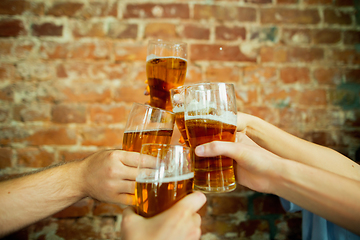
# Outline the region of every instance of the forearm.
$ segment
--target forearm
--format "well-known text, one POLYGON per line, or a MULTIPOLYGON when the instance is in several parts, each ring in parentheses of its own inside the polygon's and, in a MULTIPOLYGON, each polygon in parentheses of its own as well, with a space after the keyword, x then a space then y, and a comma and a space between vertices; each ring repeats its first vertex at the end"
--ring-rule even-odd
POLYGON ((360 166, 341 154, 329 148, 318 145, 302 139, 288 133, 261 119, 253 116, 246 116, 247 120, 246 134, 257 143, 257 144, 281 157, 303 163, 307 165, 319 168, 344 176, 355 179, 360 180, 360 166))
POLYGON ((360 182, 355 180, 351 179, 345 177, 289 160, 290 161, 283 161, 279 165, 278 173, 274 178, 273 187, 271 192, 288 200, 322 217, 359 235, 360 233, 360 182))
POLYGON ((5 235, 13 231, 24 227, 51 215, 76 202, 85 196, 80 187, 79 176, 79 170, 80 162, 73 162, 58 167, 45 170, 38 173, 7 181, 0 183, 0 237, 5 235))

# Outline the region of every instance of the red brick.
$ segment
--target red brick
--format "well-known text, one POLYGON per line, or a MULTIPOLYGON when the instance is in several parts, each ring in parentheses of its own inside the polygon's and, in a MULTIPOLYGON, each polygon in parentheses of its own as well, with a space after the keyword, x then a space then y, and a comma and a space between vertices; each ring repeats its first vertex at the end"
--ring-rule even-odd
POLYGON ((106 1, 92 1, 94 2, 90 2, 80 9, 80 11, 76 13, 76 17, 78 17, 84 19, 89 19, 97 17, 107 17, 105 16, 117 17, 117 4, 116 2, 112 3, 112 4, 106 1))
POLYGON ((344 75, 347 83, 356 83, 360 84, 360 77, 359 79, 360 73, 360 69, 345 69, 344 71, 344 75))
POLYGON ((279 197, 274 195, 266 194, 267 195, 262 195, 257 197, 253 199, 254 213, 255 215, 259 216, 259 215, 278 214, 285 214, 285 212, 283 208, 282 207, 279 197))
POLYGON ((352 23, 352 18, 350 13, 336 9, 337 10, 331 9, 325 9, 324 12, 324 22, 327 24, 332 24, 347 25, 351 25, 352 23))
POLYGON ((70 46, 69 51, 68 57, 72 59, 95 59, 97 60, 108 59, 110 58, 110 54, 112 47, 112 43, 105 41, 88 42, 84 42, 78 41, 80 42, 75 42, 70 46))
POLYGON ((334 3, 335 1, 334 5, 337 6, 343 7, 350 6, 352 7, 355 6, 355 1, 353 0, 335 0, 334 3))
POLYGON ((313 42, 316 44, 336 44, 340 42, 342 37, 341 35, 341 31, 337 30, 327 29, 323 29, 319 30, 314 30, 313 33, 313 42))
POLYGON ((91 214, 92 209, 94 205, 94 200, 90 198, 85 198, 75 203, 68 207, 53 215, 52 217, 57 218, 73 218, 82 217, 91 214))
POLYGON ((318 24, 320 21, 320 16, 318 10, 309 9, 305 10, 296 9, 282 8, 262 8, 264 9, 260 9, 260 15, 261 23, 264 24, 305 24, 318 24))
POLYGON ((186 75, 185 84, 192 83, 196 83, 203 82, 202 77, 202 71, 201 67, 196 65, 190 64, 188 64, 187 71, 186 75))
POLYGON ((123 209, 120 205, 116 204, 107 203, 98 201, 95 201, 95 203, 93 211, 93 215, 98 216, 113 216, 120 215, 123 213, 123 209))
POLYGON ((219 40, 238 40, 240 39, 245 40, 246 38, 246 29, 243 27, 234 27, 218 26, 215 30, 216 39, 219 40))
POLYGON ((335 85, 340 84, 342 80, 342 76, 341 71, 337 68, 319 68, 314 70, 314 74, 313 74, 316 81, 320 84, 331 85, 335 85))
POLYGON ((92 127, 90 128, 84 128, 82 132, 82 145, 87 146, 92 145, 97 146, 101 146, 118 147, 122 145, 123 137, 123 130, 103 127, 92 127))
POLYGON ((51 42, 42 41, 41 43, 40 50, 39 50, 41 58, 48 59, 66 59, 69 51, 69 43, 65 43, 51 42))
POLYGON ((83 7, 83 3, 79 3, 73 2, 75 3, 69 2, 62 2, 64 3, 59 2, 57 3, 56 3, 51 7, 50 7, 46 13, 47 15, 60 16, 65 16, 70 17, 75 16, 76 13, 83 7))
POLYGON ((24 139, 29 145, 72 145, 76 144, 77 136, 76 137, 76 132, 74 129, 63 127, 41 127, 43 128, 36 129, 32 129, 32 134, 24 139))
POLYGON ((225 6, 215 5, 205 5, 195 4, 194 9, 194 19, 198 20, 201 19, 211 19, 213 18, 219 21, 228 21, 251 22, 255 22, 256 20, 256 9, 254 8, 242 7, 232 6, 229 4, 225 6))
POLYGON ((13 155, 12 153, 12 149, 8 147, 0 147, 0 169, 3 169, 8 167, 12 167, 12 165, 11 160, 13 155))
POLYGON ((57 25, 53 23, 44 23, 42 24, 34 24, 31 26, 32 30, 32 35, 41 37, 42 36, 62 36, 63 28, 63 26, 61 25, 57 25))
POLYGON ((309 89, 301 92, 299 103, 308 106, 323 106, 327 104, 326 90, 322 89, 309 89))
POLYGON ((248 199, 245 197, 237 197, 227 196, 223 195, 225 196, 213 196, 209 203, 209 204, 212 208, 212 215, 222 215, 231 214, 235 213, 239 211, 247 211, 248 207, 248 199))
POLYGON ((116 61, 146 61, 147 51, 147 45, 141 45, 135 44, 129 45, 125 45, 121 43, 115 43, 114 52, 116 61))
POLYGON ((12 101, 14 98, 14 89, 12 85, 4 85, 6 86, 1 86, 0 91, 0 100, 8 101, 12 101))
POLYGON ((360 31, 344 31, 344 44, 354 45, 355 44, 359 44, 360 42, 360 31))
POLYGON ((278 78, 277 73, 277 69, 272 67, 256 66, 250 66, 248 67, 244 67, 243 70, 243 83, 248 84, 263 84, 276 83, 276 82, 278 78))
POLYGON ((7 126, 1 126, 0 129, 0 144, 3 146, 9 145, 13 143, 17 143, 22 141, 27 137, 30 135, 23 129, 19 127, 7 126))
POLYGON ((256 62, 256 58, 252 56, 247 56, 243 53, 241 51, 239 47, 239 46, 216 45, 198 44, 193 44, 191 47, 191 60, 194 61, 200 60, 207 61, 227 61, 250 62, 256 62))
MULTIPOLYGON (((91 82, 75 82, 71 86, 63 85, 59 85, 57 89, 62 95, 61 99, 66 102, 94 102, 98 103, 109 102, 111 99, 111 91, 110 86, 104 85, 99 84, 101 83, 91 82)), ((58 96, 49 96, 56 99, 58 96)))
POLYGON ((62 104, 60 105, 54 105, 52 108, 52 121, 56 123, 86 123, 86 106, 67 104, 68 105, 62 104))
POLYGON ((261 4, 266 4, 271 3, 274 1, 272 0, 245 0, 246 3, 250 3, 261 4))
POLYGON ((29 40, 25 39, 27 40, 18 40, 14 46, 13 51, 13 56, 17 58, 18 59, 26 59, 30 57, 32 53, 34 53, 37 44, 36 43, 34 40, 29 40))
POLYGON ((104 63, 99 63, 91 66, 89 70, 90 74, 89 78, 97 79, 102 80, 106 79, 113 80, 127 79, 129 78, 128 74, 136 72, 134 71, 129 70, 129 65, 122 63, 118 64, 104 63))
POLYGON ((282 68, 280 71, 280 77, 284 84, 285 83, 297 83, 306 84, 310 82, 310 73, 308 68, 302 67, 304 68, 292 67, 285 67, 287 68, 282 68))
POLYGON ((19 63, 18 63, 16 67, 17 67, 16 77, 17 77, 23 80, 29 80, 36 81, 36 80, 40 81, 44 81, 53 80, 54 78, 55 69, 52 63, 42 62, 21 62, 19 63))
POLYGON ((87 81, 91 78, 92 74, 92 68, 96 69, 96 66, 90 65, 89 63, 81 62, 77 62, 76 64, 72 63, 59 63, 56 68, 57 74, 58 77, 63 78, 75 79, 76 81, 83 80, 87 80, 87 81))
POLYGON ((35 168, 39 168, 46 167, 50 165, 54 162, 55 157, 53 152, 49 152, 44 149, 32 147, 25 147, 27 148, 18 149, 17 152, 18 166, 35 168))
POLYGON ((124 18, 170 18, 174 19, 175 18, 188 19, 190 14, 190 12, 188 4, 159 4, 146 3, 142 4, 128 4, 124 13, 124 18))
POLYGON ((7 105, 3 106, 0 106, 0 123, 2 123, 6 122, 10 120, 10 110, 9 106, 5 106, 7 105))
POLYGON ((345 50, 339 49, 333 49, 330 53, 330 55, 328 61, 331 63, 339 65, 340 64, 360 64, 360 53, 354 49, 343 49, 345 50))
POLYGON ((333 4, 333 0, 304 0, 304 3, 308 5, 329 5, 333 4))
POLYGON ((138 84, 135 86, 136 85, 128 86, 123 86, 116 89, 115 90, 114 97, 114 101, 119 102, 130 102, 128 103, 135 102, 144 103, 148 101, 149 100, 149 96, 145 96, 144 93, 145 90, 147 85, 143 84, 143 85, 138 84))
POLYGON ((239 68, 235 67, 229 67, 221 66, 215 65, 217 66, 211 66, 207 67, 205 74, 207 83, 208 82, 238 82, 239 80, 240 73, 239 68))
POLYGON ((254 104, 258 103, 259 96, 258 91, 256 88, 257 87, 237 87, 236 90, 236 98, 241 101, 242 104, 245 105, 254 104))
POLYGON ((279 125, 277 126, 283 129, 287 129, 297 127, 293 125, 295 123, 299 125, 300 125, 304 123, 304 119, 303 114, 305 110, 300 108, 288 107, 287 108, 283 108, 279 110, 280 118, 279 125))
POLYGON ((2 59, 9 58, 13 57, 12 49, 15 44, 14 40, 0 39, 0 54, 2 58, 2 59))
POLYGON ((27 33, 23 23, 21 20, 13 19, 1 19, 0 22, 0 37, 10 37, 25 36, 27 33))
POLYGON ((249 221, 240 222, 240 223, 237 227, 238 232, 239 236, 244 236, 242 237, 248 238, 252 236, 256 233, 256 235, 264 235, 262 234, 268 235, 270 231, 270 229, 269 222, 266 220, 247 220, 249 221))
POLYGON ((292 105, 298 101, 299 94, 296 90, 287 88, 286 89, 276 88, 266 88, 268 89, 263 89, 261 95, 262 93, 263 102, 280 108, 285 107, 291 106, 292 105))
POLYGON ((122 106, 104 105, 94 105, 89 107, 90 119, 91 122, 98 124, 122 123, 126 123, 127 117, 127 116, 129 112, 126 107, 122 106))
POLYGON ((20 15, 24 13, 25 12, 34 14, 39 15, 43 15, 44 11, 44 3, 40 3, 27 1, 17 0, 16 1, 12 0, 3 0, 1 1, 0 2, 0 14, 3 15, 20 15))
POLYGON ((298 0, 277 0, 277 4, 297 4, 298 2, 298 0))
POLYGON ((360 111, 357 109, 355 110, 351 113, 346 114, 345 117, 345 125, 348 126, 355 127, 359 127, 360 125, 360 111))
POLYGON ((312 33, 310 29, 294 28, 295 29, 289 28, 284 28, 282 34, 282 41, 289 44, 306 44, 311 42, 312 40, 312 33))
POLYGON ((208 40, 210 36, 210 29, 207 27, 199 26, 192 24, 186 24, 184 27, 182 34, 182 37, 191 39, 208 40))
POLYGON ((176 30, 176 26, 175 25, 171 23, 162 22, 160 23, 150 23, 146 25, 145 30, 145 34, 144 32, 145 38, 176 38, 177 36, 176 30))
POLYGON ((105 30, 104 23, 100 22, 77 21, 76 21, 72 21, 71 23, 70 21, 70 27, 72 31, 73 36, 76 37, 104 37, 105 35, 105 30))
POLYGON ((18 104, 14 106, 13 111, 13 119, 17 121, 27 122, 32 121, 49 121, 50 119, 50 105, 48 104, 18 104))
POLYGON ((295 47, 291 48, 281 47, 264 47, 260 49, 261 61, 264 62, 275 62, 279 63, 292 62, 297 62, 295 63, 302 62, 309 63, 311 62, 322 61, 324 57, 324 50, 320 48, 305 48, 295 47))
POLYGON ((85 151, 87 150, 81 151, 82 150, 76 151, 66 151, 64 150, 59 152, 59 160, 62 161, 66 162, 80 160, 84 159, 92 154, 96 152, 97 151, 85 151))
POLYGON ((111 22, 109 25, 109 29, 108 36, 112 38, 121 39, 135 39, 137 38, 138 30, 138 26, 139 25, 135 24, 124 23, 120 21, 118 22, 111 22))
POLYGON ((7 79, 11 79, 14 78, 15 68, 14 64, 2 63, 0 63, 0 80, 5 79, 3 80, 7 79))

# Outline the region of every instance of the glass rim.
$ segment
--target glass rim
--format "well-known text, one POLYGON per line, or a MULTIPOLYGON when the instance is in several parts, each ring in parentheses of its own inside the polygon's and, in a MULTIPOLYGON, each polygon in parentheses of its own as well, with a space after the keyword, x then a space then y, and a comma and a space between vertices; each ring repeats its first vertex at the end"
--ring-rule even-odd
POLYGON ((148 41, 148 45, 153 44, 162 43, 168 45, 174 45, 178 44, 179 45, 184 45, 186 46, 189 45, 185 42, 180 40, 172 39, 151 39, 148 41))
MULTIPOLYGON (((154 143, 146 143, 142 144, 141 148, 142 150, 143 146, 152 146, 150 145, 161 147, 181 148, 186 150, 190 150, 190 147, 184 146, 177 144, 170 144, 154 143)), ((141 151, 140 153, 142 154, 141 151)))
POLYGON ((160 108, 152 106, 148 104, 144 104, 136 102, 133 102, 132 108, 134 105, 138 105, 143 106, 149 109, 150 108, 157 110, 161 110, 160 111, 169 113, 173 115, 174 113, 174 112, 160 108))

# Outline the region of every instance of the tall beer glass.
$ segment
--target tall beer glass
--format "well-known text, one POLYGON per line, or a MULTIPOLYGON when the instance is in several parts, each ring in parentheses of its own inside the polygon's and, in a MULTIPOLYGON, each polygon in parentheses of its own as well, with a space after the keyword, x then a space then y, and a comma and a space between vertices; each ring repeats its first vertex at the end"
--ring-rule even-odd
POLYGON ((170 89, 171 100, 172 104, 173 111, 175 114, 175 121, 178 128, 181 134, 181 139, 178 141, 181 143, 185 143, 189 148, 189 142, 186 131, 185 124, 184 114, 185 88, 187 86, 181 86, 176 88, 170 89))
POLYGON ((170 99, 170 88, 175 88, 184 84, 187 68, 187 44, 182 42, 177 42, 158 40, 153 40, 148 42, 146 65, 147 80, 150 94, 150 105, 171 111, 172 107, 170 99))
POLYGON ((140 159, 136 181, 135 194, 137 213, 145 217, 151 217, 169 208, 182 198, 193 191, 193 185, 194 173, 192 169, 190 154, 190 149, 179 145, 161 144, 143 144, 141 150, 140 159))
MULTIPOLYGON (((233 84, 219 83, 204 83, 191 85, 185 88, 185 124, 191 148, 193 149, 199 145, 213 141, 229 141, 234 142, 236 138, 237 119, 236 115, 237 111, 236 104, 236 99, 233 84)), ((194 167, 195 171, 194 188, 206 192, 226 192, 233 191, 236 187, 233 165, 233 159, 224 156, 208 157, 197 157, 194 153, 194 167)))
POLYGON ((123 139, 123 143, 122 150, 140 152, 142 144, 147 143, 157 143, 170 144, 173 132, 175 119, 175 114, 169 111, 161 109, 138 103, 134 103, 130 112, 125 129, 123 139))

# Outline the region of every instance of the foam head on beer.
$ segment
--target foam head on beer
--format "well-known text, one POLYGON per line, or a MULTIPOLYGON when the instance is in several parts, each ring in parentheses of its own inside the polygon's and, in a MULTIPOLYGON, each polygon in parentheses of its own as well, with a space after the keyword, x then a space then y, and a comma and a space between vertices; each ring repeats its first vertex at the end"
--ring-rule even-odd
POLYGON ((190 155, 190 149, 179 145, 157 144, 144 144, 141 150, 140 161, 138 169, 138 174, 136 178, 135 196, 137 213, 145 217, 151 217, 169 208, 182 198, 193 191, 193 183, 194 175, 190 155))

